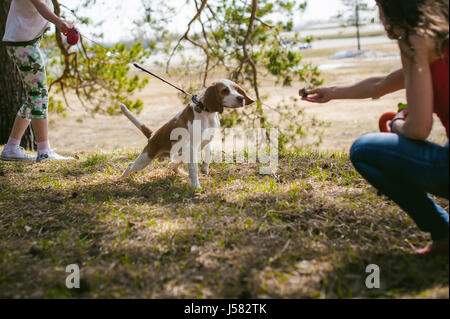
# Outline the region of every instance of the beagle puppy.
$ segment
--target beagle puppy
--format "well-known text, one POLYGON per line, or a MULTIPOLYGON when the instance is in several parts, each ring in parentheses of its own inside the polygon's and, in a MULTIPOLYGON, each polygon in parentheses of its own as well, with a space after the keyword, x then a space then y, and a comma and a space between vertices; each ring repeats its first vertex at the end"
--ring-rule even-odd
MULTIPOLYGON (((189 133, 185 139, 185 144, 182 150, 190 150, 188 166, 189 175, 193 189, 201 188, 198 176, 198 164, 197 157, 199 152, 205 148, 210 152, 210 143, 214 136, 204 136, 204 132, 208 129, 216 129, 220 128, 219 113, 223 113, 224 108, 236 109, 254 103, 254 99, 250 98, 242 88, 230 80, 222 80, 213 84, 201 93, 183 110, 153 134, 152 130, 144 124, 122 104, 120 104, 122 112, 133 124, 139 128, 148 139, 148 143, 144 150, 134 162, 129 164, 127 168, 122 175, 122 179, 128 177, 130 173, 142 170, 155 158, 160 157, 171 157, 171 165, 177 173, 181 173, 179 167, 182 163, 175 163, 174 154, 179 155, 178 152, 171 152, 172 148, 178 141, 171 139, 172 132, 177 129, 185 129, 189 133), (201 123, 201 139, 193 138, 194 134, 194 123, 201 123), (197 103, 193 103, 196 99, 197 103)), ((203 161, 201 168, 202 173, 207 174, 208 172, 211 159, 207 156, 203 161)))

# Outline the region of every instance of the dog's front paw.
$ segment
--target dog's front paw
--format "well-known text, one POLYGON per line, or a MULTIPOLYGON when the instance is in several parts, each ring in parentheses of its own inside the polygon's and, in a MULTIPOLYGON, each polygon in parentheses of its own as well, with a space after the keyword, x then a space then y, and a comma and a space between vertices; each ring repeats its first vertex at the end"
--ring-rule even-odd
POLYGON ((133 164, 134 163, 130 163, 127 167, 127 168, 122 174, 120 178, 121 179, 123 180, 128 178, 130 175, 132 170, 133 164))
POLYGON ((192 183, 191 186, 194 190, 198 191, 202 189, 201 185, 199 184, 201 183, 196 182, 198 183, 192 183))

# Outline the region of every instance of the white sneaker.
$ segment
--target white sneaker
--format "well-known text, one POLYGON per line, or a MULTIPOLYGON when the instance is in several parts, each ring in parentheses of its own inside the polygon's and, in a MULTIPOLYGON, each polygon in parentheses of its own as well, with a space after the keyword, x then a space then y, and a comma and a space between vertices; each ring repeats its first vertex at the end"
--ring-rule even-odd
POLYGON ((0 159, 4 161, 35 161, 37 157, 26 153, 23 148, 18 145, 14 146, 6 145, 5 146, 0 156, 0 159))
POLYGON ((38 153, 36 160, 38 163, 46 160, 65 161, 70 161, 75 159, 71 157, 65 157, 60 155, 56 153, 52 150, 50 149, 46 149, 48 150, 39 150, 38 153))

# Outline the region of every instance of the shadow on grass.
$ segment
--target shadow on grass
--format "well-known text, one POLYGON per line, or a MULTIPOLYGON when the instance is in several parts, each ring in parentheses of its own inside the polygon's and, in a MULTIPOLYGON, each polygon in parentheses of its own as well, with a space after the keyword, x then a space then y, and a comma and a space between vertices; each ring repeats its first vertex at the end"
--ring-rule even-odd
MULTIPOLYGON (((240 199, 240 192, 227 184, 222 190, 219 182, 215 191, 208 190, 195 196, 186 181, 176 176, 139 177, 124 181, 111 180, 86 182, 59 189, 54 184, 32 185, 24 189, 19 181, 8 185, 8 192, 1 193, 0 230, 0 294, 4 297, 77 297, 222 298, 256 298, 262 296, 276 298, 307 298, 320 296, 330 298, 361 297, 396 297, 402 294, 416 294, 440 285, 448 287, 448 259, 427 259, 406 255, 409 247, 404 241, 396 242, 413 234, 417 243, 425 239, 404 215, 385 217, 394 210, 385 201, 362 198, 346 198, 348 205, 336 194, 319 195, 315 190, 302 190, 294 202, 288 191, 251 193, 240 199), (82 290, 68 290, 65 286, 65 265, 78 263, 82 271, 82 290), (381 290, 369 290, 364 286, 367 264, 377 264, 381 269, 381 290), (309 265, 304 273, 296 267, 303 262, 309 265), (223 192, 236 192, 236 197, 225 197, 223 192), (289 208, 281 208, 280 203, 286 202, 289 208), (355 206, 352 202, 367 201, 355 206)), ((219 175, 222 180, 245 179, 247 172, 228 169, 219 175)), ((287 174, 286 181, 301 179, 305 174, 300 170, 296 176, 287 174)))
POLYGON ((338 298, 344 298, 361 297, 365 298, 382 297, 389 298, 403 296, 401 295, 428 298, 436 297, 426 291, 429 289, 449 286, 449 261, 448 256, 428 256, 428 257, 404 253, 387 252, 380 254, 357 254, 352 257, 346 256, 338 263, 334 269, 323 278, 321 283, 323 287, 328 293, 328 295, 338 298), (375 288, 369 289, 366 285, 366 278, 373 272, 369 270, 366 274, 366 267, 372 264, 378 265, 380 272, 380 288, 375 288))

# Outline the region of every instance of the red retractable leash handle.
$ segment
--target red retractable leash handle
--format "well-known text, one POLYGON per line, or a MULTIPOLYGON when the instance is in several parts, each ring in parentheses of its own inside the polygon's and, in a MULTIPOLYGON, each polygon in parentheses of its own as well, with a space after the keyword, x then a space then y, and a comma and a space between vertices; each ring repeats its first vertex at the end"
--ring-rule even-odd
MULTIPOLYGON (((398 113, 391 112, 385 113, 380 117, 379 122, 379 128, 380 132, 389 133, 391 133, 388 123, 394 119, 397 115, 399 113, 407 109, 407 104, 402 103, 398 103, 398 113)), ((408 116, 406 112, 405 117, 407 117, 408 116)))
POLYGON ((380 117, 379 122, 379 128, 380 132, 389 133, 391 132, 388 126, 388 123, 394 119, 397 114, 398 113, 391 112, 387 112, 389 113, 385 113, 380 117))
POLYGON ((63 33, 66 37, 67 41, 68 44, 72 46, 77 44, 79 40, 79 34, 78 30, 74 27, 68 31, 63 33))

